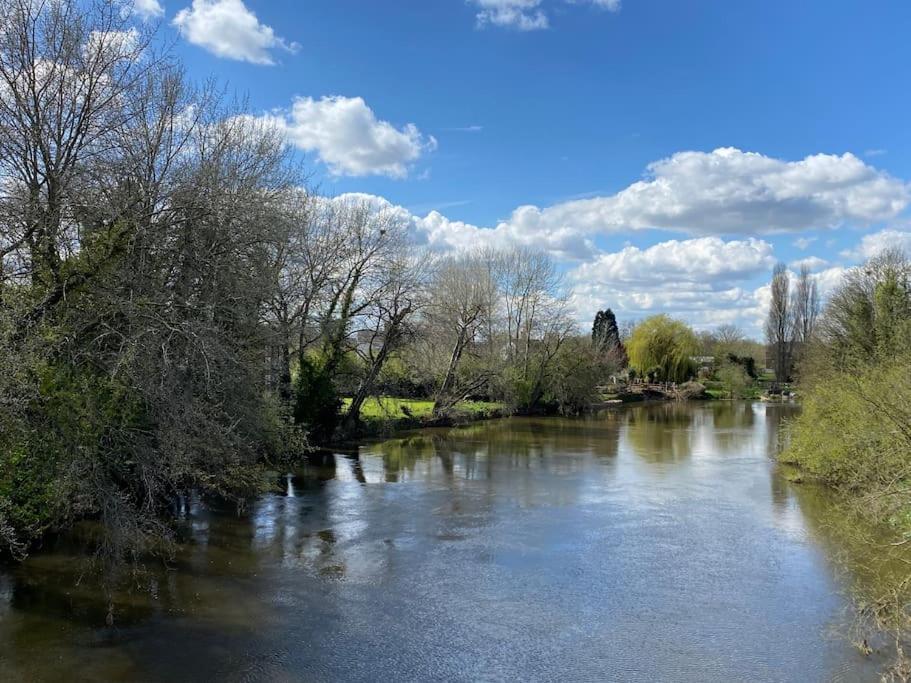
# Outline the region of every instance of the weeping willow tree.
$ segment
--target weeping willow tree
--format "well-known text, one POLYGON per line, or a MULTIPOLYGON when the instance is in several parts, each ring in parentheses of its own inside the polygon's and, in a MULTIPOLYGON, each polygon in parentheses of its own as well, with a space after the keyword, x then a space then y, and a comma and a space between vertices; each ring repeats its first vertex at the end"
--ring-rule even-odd
POLYGON ((642 377, 649 376, 658 381, 684 382, 692 376, 694 364, 692 360, 698 349, 698 342, 694 333, 686 324, 662 314, 645 319, 635 327, 627 344, 627 350, 630 366, 642 377))

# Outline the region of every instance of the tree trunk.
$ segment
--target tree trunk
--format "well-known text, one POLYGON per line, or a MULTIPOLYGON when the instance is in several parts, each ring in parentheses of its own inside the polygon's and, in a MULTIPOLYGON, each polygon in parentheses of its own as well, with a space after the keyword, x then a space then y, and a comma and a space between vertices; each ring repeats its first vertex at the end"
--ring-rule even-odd
POLYGON ((443 400, 451 384, 464 347, 465 339, 465 330, 463 327, 459 332, 457 339, 452 352, 451 357, 446 374, 436 395, 433 410, 433 415, 438 417, 443 406, 443 400))
POLYGON ((356 393, 353 398, 346 417, 346 425, 350 428, 355 427, 360 421, 360 412, 363 404, 370 394, 373 389, 376 380, 389 354, 390 348, 389 337, 387 336, 384 340, 380 350, 370 369, 359 385, 356 393))

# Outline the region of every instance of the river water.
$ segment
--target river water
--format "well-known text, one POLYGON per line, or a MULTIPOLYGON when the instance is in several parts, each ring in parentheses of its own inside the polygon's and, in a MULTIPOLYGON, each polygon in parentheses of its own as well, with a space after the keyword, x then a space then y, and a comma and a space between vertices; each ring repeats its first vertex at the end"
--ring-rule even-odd
POLYGON ((788 483, 771 458, 788 405, 719 403, 639 405, 581 419, 511 418, 451 429, 431 429, 360 447, 358 454, 319 455, 299 471, 279 478, 276 492, 256 500, 242 516, 222 505, 193 503, 187 522, 187 539, 167 569, 153 565, 140 580, 149 590, 124 591, 114 596, 114 626, 105 625, 107 608, 71 539, 59 539, 21 565, 0 571, 0 680, 126 680, 407 681, 411 680, 780 681, 876 680, 877 660, 864 658, 845 638, 851 577, 838 569, 843 551, 832 521, 838 510, 823 492, 788 483))

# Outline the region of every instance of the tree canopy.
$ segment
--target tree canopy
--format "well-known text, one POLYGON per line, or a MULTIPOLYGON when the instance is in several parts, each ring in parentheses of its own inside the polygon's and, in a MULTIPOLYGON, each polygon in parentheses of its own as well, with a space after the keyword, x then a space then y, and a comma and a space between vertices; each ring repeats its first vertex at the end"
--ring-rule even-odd
POLYGON ((634 329, 626 346, 630 365, 641 377, 650 376, 657 380, 683 382, 693 375, 693 365, 692 357, 698 352, 698 341, 692 329, 682 322, 663 314, 650 317, 639 323, 634 329))

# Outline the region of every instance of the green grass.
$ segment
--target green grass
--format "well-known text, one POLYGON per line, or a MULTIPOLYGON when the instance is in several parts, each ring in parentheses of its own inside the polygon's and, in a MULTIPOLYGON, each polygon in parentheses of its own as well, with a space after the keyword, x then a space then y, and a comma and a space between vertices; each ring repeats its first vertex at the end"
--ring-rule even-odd
MULTIPOLYGON (((407 417, 406 413, 402 411, 403 406, 414 418, 423 419, 432 416, 433 401, 427 400, 387 397, 374 397, 366 399, 361 410, 361 419, 373 421, 401 419, 407 417)), ((455 406, 455 411, 465 413, 474 416, 482 416, 493 411, 503 409, 503 404, 494 402, 474 401, 462 401, 455 406)), ((343 398, 342 413, 348 412, 352 398, 343 398)))

